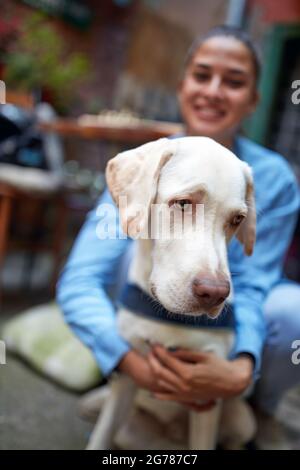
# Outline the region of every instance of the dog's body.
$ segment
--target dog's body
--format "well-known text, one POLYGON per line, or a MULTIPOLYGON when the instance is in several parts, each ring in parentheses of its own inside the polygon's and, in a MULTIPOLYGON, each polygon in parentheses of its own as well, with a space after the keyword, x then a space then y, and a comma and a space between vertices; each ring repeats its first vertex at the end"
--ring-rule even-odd
MULTIPOLYGON (((193 137, 171 140, 163 139, 119 155, 109 163, 107 173, 108 185, 115 201, 120 208, 120 215, 123 231, 137 239, 135 255, 129 272, 129 281, 139 287, 167 310, 177 315, 197 316, 204 315, 215 319, 222 310, 230 289, 230 274, 227 262, 226 245, 236 232, 248 255, 252 252, 255 236, 255 218, 251 172, 249 168, 229 151, 210 139, 193 137), (174 228, 176 221, 176 212, 186 210, 186 200, 191 208, 191 218, 187 218, 182 237, 140 239, 148 226, 150 205, 155 202, 175 211, 171 224, 174 228), (201 230, 194 230, 196 204, 203 204, 205 212, 201 230), (119 196, 127 196, 127 207, 120 206, 119 196)), ((195 350, 211 351, 222 357, 226 358, 232 344, 232 332, 227 329, 202 329, 176 325, 137 315, 125 308, 120 308, 117 321, 119 332, 136 350, 146 353, 151 343, 159 343, 167 347, 183 347, 195 350)), ((116 430, 126 417, 134 400, 136 387, 128 377, 122 377, 113 383, 111 394, 92 436, 89 448, 110 448, 116 430)), ((189 448, 194 449, 213 448, 216 443, 220 404, 211 411, 199 414, 190 411, 189 448)), ((173 410, 169 413, 164 403, 165 414, 173 414, 174 404, 169 408, 173 410)))
MULTIPOLYGON (((189 325, 189 326, 174 324, 167 321, 159 322, 156 319, 139 316, 125 308, 121 308, 118 312, 117 321, 119 331, 123 338, 127 340, 134 348, 143 353, 148 352, 149 346, 155 342, 163 345, 168 348, 187 348, 197 350, 207 351, 212 349, 217 353, 224 356, 224 347, 226 350, 230 347, 232 336, 232 331, 223 329, 213 330, 206 327, 204 335, 199 329, 189 325)), ((140 286, 146 293, 148 282, 149 274, 151 266, 152 240, 138 240, 131 267, 129 274, 129 283, 140 286)))

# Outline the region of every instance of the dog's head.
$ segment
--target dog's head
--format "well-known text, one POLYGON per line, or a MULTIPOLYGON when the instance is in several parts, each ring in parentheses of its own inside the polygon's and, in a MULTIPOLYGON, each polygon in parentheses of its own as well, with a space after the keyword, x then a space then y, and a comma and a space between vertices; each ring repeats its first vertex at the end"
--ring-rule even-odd
POLYGON ((199 315, 204 313, 214 318, 219 314, 230 291, 230 275, 227 260, 227 245, 235 234, 244 246, 244 251, 248 256, 252 254, 255 241, 255 211, 252 173, 250 167, 236 157, 233 153, 211 139, 203 137, 184 137, 175 140, 162 139, 119 154, 108 163, 106 175, 108 186, 115 202, 119 208, 122 227, 125 233, 134 238, 149 237, 153 239, 152 262, 152 270, 149 280, 149 291, 165 308, 172 312, 199 315))

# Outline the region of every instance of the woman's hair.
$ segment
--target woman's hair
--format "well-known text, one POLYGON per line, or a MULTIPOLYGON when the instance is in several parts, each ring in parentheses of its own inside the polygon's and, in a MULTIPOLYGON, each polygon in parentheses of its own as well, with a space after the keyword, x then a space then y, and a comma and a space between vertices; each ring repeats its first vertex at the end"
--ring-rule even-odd
POLYGON ((211 28, 207 33, 198 36, 194 41, 189 49, 185 58, 184 65, 184 71, 190 63, 200 46, 207 40, 214 37, 229 37, 234 38, 242 43, 248 50, 251 56, 255 73, 255 77, 256 85, 260 77, 261 69, 260 51, 257 46, 253 41, 248 33, 244 30, 238 27, 234 26, 225 25, 222 25, 211 28))

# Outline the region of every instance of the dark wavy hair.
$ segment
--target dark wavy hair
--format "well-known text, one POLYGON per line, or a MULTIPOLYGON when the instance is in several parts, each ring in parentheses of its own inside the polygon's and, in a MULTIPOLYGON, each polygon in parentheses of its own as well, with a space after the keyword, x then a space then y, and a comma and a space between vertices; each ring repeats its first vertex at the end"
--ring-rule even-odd
POLYGON ((255 75, 255 81, 257 86, 260 77, 261 69, 261 56, 260 51, 258 47, 254 42, 246 31, 241 28, 235 26, 225 25, 221 25, 212 28, 206 33, 200 35, 196 37, 189 49, 186 55, 184 63, 184 72, 188 66, 199 48, 205 41, 211 38, 218 37, 231 37, 241 42, 248 50, 250 54, 254 69, 255 75))

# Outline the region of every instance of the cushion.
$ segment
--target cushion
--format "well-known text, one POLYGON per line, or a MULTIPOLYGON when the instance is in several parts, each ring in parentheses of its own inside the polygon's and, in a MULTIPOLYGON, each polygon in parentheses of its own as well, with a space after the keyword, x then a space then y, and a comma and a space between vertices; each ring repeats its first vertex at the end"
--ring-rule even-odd
POLYGON ((59 384, 77 392, 85 391, 97 385, 102 379, 100 370, 90 350, 81 343, 71 331, 64 321, 61 311, 55 302, 32 308, 20 314, 5 324, 2 332, 2 336, 6 344, 8 350, 18 355, 24 359, 34 368, 59 384))

